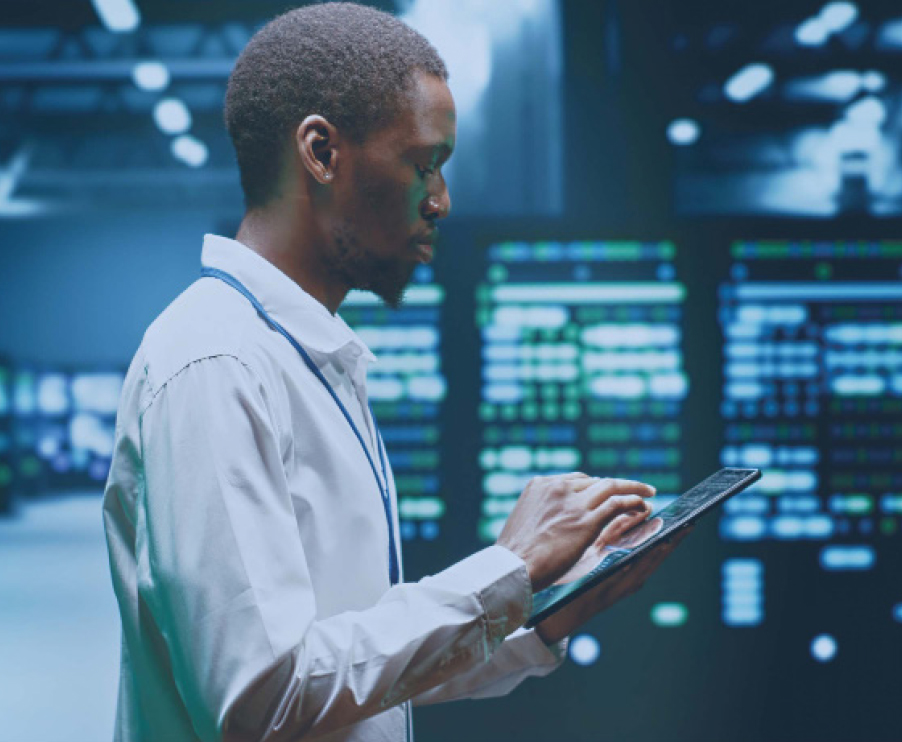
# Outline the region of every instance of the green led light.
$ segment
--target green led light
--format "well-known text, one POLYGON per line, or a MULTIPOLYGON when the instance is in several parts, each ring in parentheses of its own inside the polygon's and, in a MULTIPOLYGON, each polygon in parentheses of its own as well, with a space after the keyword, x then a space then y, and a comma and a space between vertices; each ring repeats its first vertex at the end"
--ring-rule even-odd
POLYGON ((679 475, 671 473, 654 473, 638 477, 638 478, 655 487, 660 492, 679 492, 681 483, 679 475))
POLYGON ((434 469, 438 467, 439 463, 439 455, 437 451, 416 451, 411 453, 410 460, 412 468, 419 469, 434 469))
POLYGON ((588 438, 590 442, 623 442, 629 440, 631 436, 631 426, 624 424, 616 424, 602 425, 594 424, 589 426, 588 431, 588 438))
POLYGON ((642 245, 639 243, 625 242, 609 242, 604 244, 604 256, 606 260, 618 261, 639 260, 643 258, 642 251, 642 245))
POLYGON ((603 469, 607 470, 615 468, 619 462, 619 454, 615 451, 603 449, 590 450, 588 459, 591 469, 603 469))
POLYGON ((866 495, 849 495, 844 500, 844 509, 849 513, 857 515, 865 515, 870 513, 873 508, 873 503, 872 498, 866 495))
POLYGON ((822 262, 818 262, 814 268, 814 274, 816 279, 821 280, 829 280, 833 274, 833 267, 830 263, 822 262))
POLYGON ((688 619, 688 609, 684 604, 678 603, 657 603, 651 610, 651 619, 654 624, 661 627, 676 627, 684 625, 688 619))
POLYGON ((880 522, 880 530, 883 535, 888 536, 894 535, 898 529, 898 525, 895 518, 889 517, 885 517, 880 522))
POLYGON ((508 276, 508 271, 505 266, 498 264, 493 264, 488 271, 488 280, 494 283, 500 283, 506 281, 508 276))
POLYGON ((37 476, 41 470, 41 464, 39 460, 32 456, 27 456, 20 461, 20 472, 25 477, 30 477, 37 476))
POLYGON ((402 493, 419 493, 425 490, 428 482, 426 478, 422 476, 416 475, 399 474, 395 476, 397 492, 402 493))

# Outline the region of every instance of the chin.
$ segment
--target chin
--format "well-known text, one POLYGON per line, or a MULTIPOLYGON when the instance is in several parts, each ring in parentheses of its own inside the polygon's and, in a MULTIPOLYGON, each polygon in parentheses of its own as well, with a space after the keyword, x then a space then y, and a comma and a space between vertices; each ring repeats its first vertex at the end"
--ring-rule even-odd
POLYGON ((405 294, 407 286, 405 285, 399 290, 394 290, 390 292, 384 291, 374 291, 377 295, 390 309, 395 310, 400 309, 403 304, 405 294))

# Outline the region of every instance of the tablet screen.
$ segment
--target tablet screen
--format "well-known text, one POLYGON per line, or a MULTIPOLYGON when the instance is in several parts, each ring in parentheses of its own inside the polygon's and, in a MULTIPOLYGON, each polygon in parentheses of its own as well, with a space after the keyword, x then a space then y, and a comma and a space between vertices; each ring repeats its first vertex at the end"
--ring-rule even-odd
POLYGON ((680 528, 698 519, 701 515, 729 497, 743 490, 760 478, 761 472, 756 469, 724 468, 699 483, 653 516, 624 534, 619 540, 596 551, 590 549, 560 582, 533 595, 533 612, 526 626, 531 627, 616 571, 625 564, 651 549, 680 528))

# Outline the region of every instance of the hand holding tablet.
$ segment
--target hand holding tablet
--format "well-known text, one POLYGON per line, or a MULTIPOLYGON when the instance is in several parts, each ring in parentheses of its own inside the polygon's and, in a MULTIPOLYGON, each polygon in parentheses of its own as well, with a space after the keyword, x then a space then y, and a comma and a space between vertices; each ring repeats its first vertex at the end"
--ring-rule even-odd
MULTIPOLYGON (((724 500, 745 489, 760 478, 761 472, 755 469, 725 468, 705 479, 662 510, 655 516, 631 528, 614 540, 606 539, 604 530, 598 539, 589 545, 570 570, 554 584, 534 594, 533 613, 525 626, 535 626, 585 593, 597 589, 595 599, 589 601, 595 612, 637 589, 676 544, 663 544, 724 500), (620 572, 634 563, 639 574, 617 578, 616 573, 620 572), (614 583, 603 590, 601 585, 609 580, 614 583)), ((558 632, 548 629, 546 625, 543 637, 556 641, 558 632)), ((561 623, 571 624, 573 616, 561 623)))

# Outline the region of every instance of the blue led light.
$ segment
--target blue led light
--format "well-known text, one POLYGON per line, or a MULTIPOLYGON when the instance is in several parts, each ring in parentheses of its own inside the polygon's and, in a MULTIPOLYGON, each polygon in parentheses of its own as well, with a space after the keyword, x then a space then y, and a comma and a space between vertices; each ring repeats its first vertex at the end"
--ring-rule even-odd
POLYGON ((876 557, 873 548, 869 546, 855 546, 834 545, 824 547, 820 553, 820 563, 823 569, 830 571, 858 571, 871 569, 875 565, 876 557))
POLYGON ((763 566, 760 560, 754 559, 732 559, 725 562, 722 569, 723 573, 732 577, 745 577, 760 576, 763 571, 763 566))
POLYGON ((747 541, 760 540, 766 535, 766 523, 763 518, 751 516, 740 516, 738 517, 725 518, 721 520, 720 529, 722 537, 729 540, 747 541))
POLYGON ((750 627, 759 625, 764 619, 763 566, 759 559, 732 559, 724 562, 722 566, 722 619, 725 625, 736 627, 750 627))
POLYGON ((439 524, 435 521, 423 521, 420 525, 420 535, 424 540, 431 541, 435 540, 439 534, 439 524))
POLYGON ((723 611, 722 617, 725 624, 736 627, 747 626, 756 626, 761 624, 763 620, 763 614, 759 611, 752 609, 737 608, 723 611))

